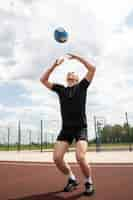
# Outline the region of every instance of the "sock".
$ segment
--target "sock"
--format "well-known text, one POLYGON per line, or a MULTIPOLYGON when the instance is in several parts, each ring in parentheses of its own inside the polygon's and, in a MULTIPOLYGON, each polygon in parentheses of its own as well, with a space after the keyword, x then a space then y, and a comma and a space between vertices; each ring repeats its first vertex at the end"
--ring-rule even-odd
POLYGON ((76 180, 76 178, 74 174, 70 174, 69 177, 70 179, 75 180, 76 180))
POLYGON ((92 178, 90 175, 89 177, 87 177, 85 178, 85 182, 89 182, 91 185, 93 183, 92 178))

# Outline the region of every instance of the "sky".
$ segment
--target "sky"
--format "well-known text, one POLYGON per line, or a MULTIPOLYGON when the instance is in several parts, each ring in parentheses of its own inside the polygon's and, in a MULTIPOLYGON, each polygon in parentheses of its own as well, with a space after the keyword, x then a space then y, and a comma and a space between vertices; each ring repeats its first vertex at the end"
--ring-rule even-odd
MULTIPOLYGON (((4 130, 7 126, 16 128, 17 121, 22 120, 22 128, 25 133, 25 139, 27 136, 26 130, 33 129, 35 138, 37 131, 39 135, 40 125, 40 120, 44 119, 44 131, 51 132, 50 138, 57 135, 61 126, 61 120, 59 103, 57 94, 49 90, 42 85, 39 80, 42 73, 52 65, 56 58, 63 56, 67 53, 74 53, 83 57, 91 63, 96 66, 96 74, 87 92, 87 100, 86 109, 89 131, 89 138, 94 138, 94 116, 105 119, 106 123, 112 124, 117 123, 124 123, 125 119, 125 112, 128 112, 129 122, 133 125, 133 92, 132 94, 133 84, 132 74, 133 72, 133 15, 133 0, 114 0, 110 1, 102 0, 101 1, 95 0, 92 1, 86 0, 84 4, 81 0, 11 0, 4 0, 0 5, 0 22, 1 26, 0 33, 0 129, 4 130), (66 43, 60 44, 55 41, 53 35, 55 28, 62 26, 69 32, 69 38, 66 43)), ((65 62, 51 74, 50 81, 66 85, 65 78, 67 72, 73 70, 79 75, 80 79, 84 77, 87 71, 83 65, 75 60, 65 60, 65 62)))

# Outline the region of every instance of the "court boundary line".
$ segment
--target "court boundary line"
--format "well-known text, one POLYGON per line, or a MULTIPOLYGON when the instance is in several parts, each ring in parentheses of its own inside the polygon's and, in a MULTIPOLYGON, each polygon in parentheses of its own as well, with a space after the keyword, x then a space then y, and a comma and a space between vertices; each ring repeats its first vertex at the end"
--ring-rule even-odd
MULTIPOLYGON (((6 161, 0 161, 0 165, 7 165, 22 166, 36 166, 45 167, 43 166, 50 167, 56 167, 56 165, 54 163, 50 162, 31 162, 27 161, 29 162, 24 161, 26 162, 9 161, 10 162, 6 161)), ((126 167, 133 168, 133 163, 87 163, 89 164, 93 167, 111 167, 116 168, 114 167, 124 168, 126 167)), ((68 162, 68 164, 70 164, 72 166, 76 166, 76 167, 80 165, 77 163, 72 163, 68 162)))

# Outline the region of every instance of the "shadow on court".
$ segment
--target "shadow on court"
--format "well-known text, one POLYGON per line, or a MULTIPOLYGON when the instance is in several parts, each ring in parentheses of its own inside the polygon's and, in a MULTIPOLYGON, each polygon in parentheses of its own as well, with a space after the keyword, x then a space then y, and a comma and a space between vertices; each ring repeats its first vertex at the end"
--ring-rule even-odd
POLYGON ((30 163, 0 162, 0 175, 1 179, 0 184, 0 200, 66 200, 84 200, 88 199, 93 200, 123 200, 127 199, 129 200, 133 200, 133 165, 129 164, 121 164, 123 165, 117 164, 106 164, 92 165, 93 179, 95 184, 96 192, 93 196, 88 197, 83 195, 84 187, 84 178, 82 174, 78 165, 72 164, 71 165, 72 168, 77 177, 80 184, 77 189, 71 192, 67 193, 63 192, 62 190, 67 181, 67 177, 63 176, 53 164, 49 164, 41 163, 43 164, 35 163, 30 163))
POLYGON ((25 197, 24 198, 10 199, 13 200, 46 200, 44 199, 49 200, 65 200, 63 199, 75 200, 83 196, 83 195, 82 193, 78 193, 74 195, 72 195, 68 197, 64 197, 58 196, 62 191, 58 191, 56 192, 52 192, 44 194, 37 195, 25 197))

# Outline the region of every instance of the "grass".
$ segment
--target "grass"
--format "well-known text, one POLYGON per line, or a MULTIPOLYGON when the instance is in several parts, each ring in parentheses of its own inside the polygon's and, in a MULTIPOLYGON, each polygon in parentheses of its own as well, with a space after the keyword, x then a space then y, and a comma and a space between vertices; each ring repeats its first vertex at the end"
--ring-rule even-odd
MULTIPOLYGON (((110 149, 117 148, 121 148, 125 149, 126 147, 128 150, 129 146, 129 143, 117 143, 113 144, 102 144, 101 147, 104 148, 110 149)), ((20 150, 41 150, 41 145, 37 144, 39 145, 24 145, 22 144, 20 148, 20 150)), ((0 145, 0 151, 16 151, 18 150, 18 146, 16 145, 10 145, 9 147, 6 145, 0 145)), ((54 145, 55 144, 44 144, 43 146, 43 150, 48 149, 53 149, 54 145)), ((89 144, 88 147, 91 151, 92 148, 92 150, 94 149, 95 151, 96 147, 96 144, 92 143, 94 144, 89 144)), ((74 148, 75 146, 75 144, 73 144, 69 147, 74 148)))
MULTIPOLYGON (((22 150, 40 150, 41 149, 41 145, 37 144, 39 145, 21 145, 20 148, 22 150)), ((18 150, 18 146, 16 145, 11 145, 8 147, 7 145, 4 145, 0 146, 0 151, 8 151, 6 150, 14 151, 18 150)), ((53 148, 54 145, 52 144, 46 144, 48 145, 43 145, 43 149, 49 149, 53 148)))

